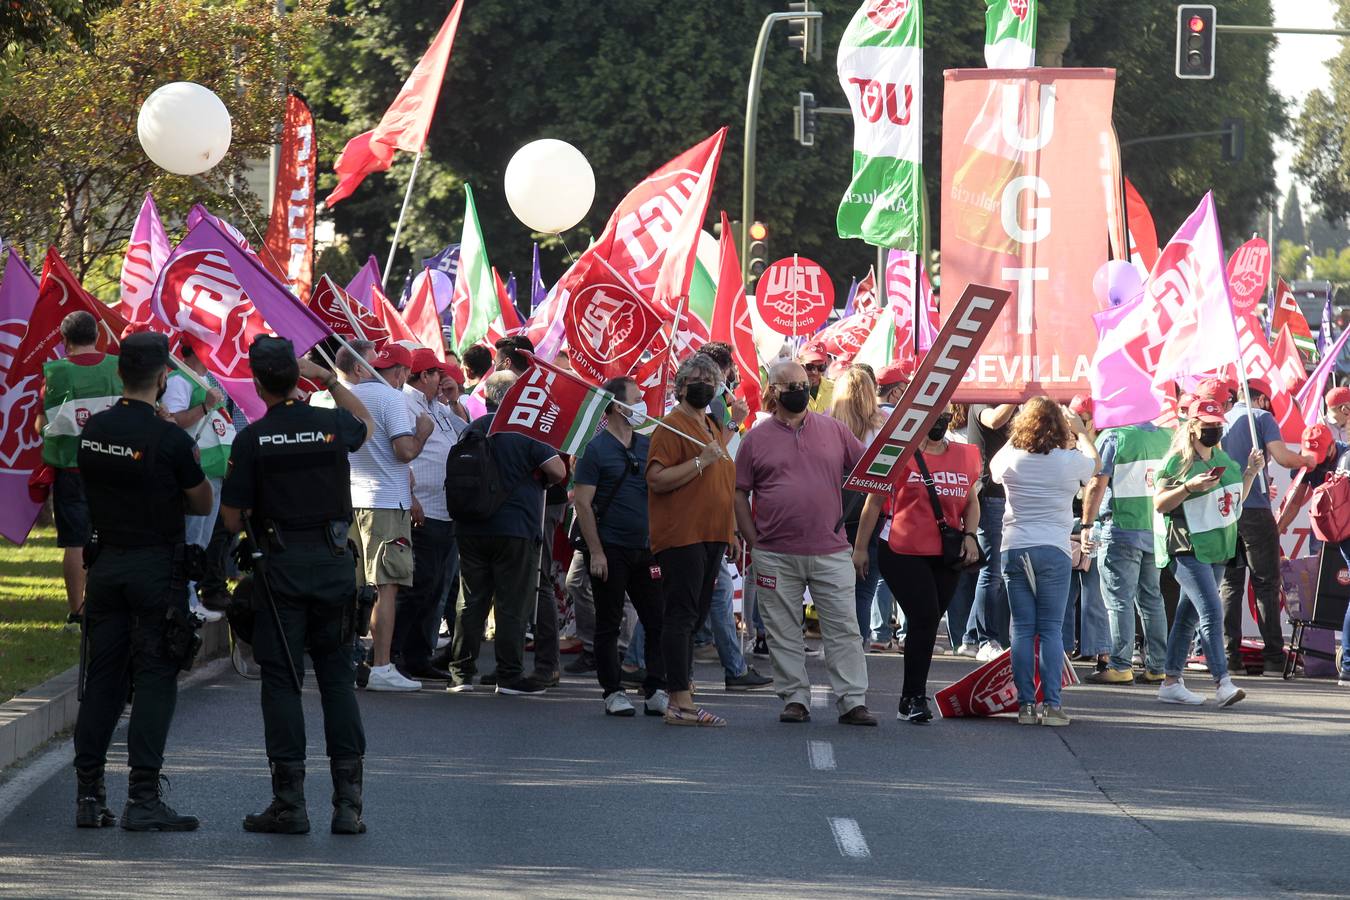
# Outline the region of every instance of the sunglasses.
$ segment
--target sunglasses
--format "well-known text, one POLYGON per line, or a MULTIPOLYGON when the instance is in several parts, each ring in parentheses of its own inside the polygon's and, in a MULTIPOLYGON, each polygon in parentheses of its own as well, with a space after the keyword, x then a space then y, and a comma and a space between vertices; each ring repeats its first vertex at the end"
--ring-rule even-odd
POLYGON ((793 382, 785 384, 775 382, 772 386, 778 389, 780 392, 785 391, 789 391, 802 390, 807 388, 807 384, 803 382, 793 382))
POLYGON ((827 367, 823 364, 808 364, 803 367, 807 372, 820 373, 824 373, 827 367))
POLYGON ((638 476, 640 473, 640 468, 638 460, 630 453, 626 452, 629 469, 629 474, 632 476, 638 476))

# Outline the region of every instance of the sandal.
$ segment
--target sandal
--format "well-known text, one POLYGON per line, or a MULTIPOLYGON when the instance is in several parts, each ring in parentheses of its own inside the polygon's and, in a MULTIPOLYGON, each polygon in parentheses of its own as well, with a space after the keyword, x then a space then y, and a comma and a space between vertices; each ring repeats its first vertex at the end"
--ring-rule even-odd
POLYGON ((681 726, 716 727, 723 727, 727 724, 726 720, 701 708, 689 709, 680 708, 672 704, 668 708, 664 717, 665 724, 681 726))

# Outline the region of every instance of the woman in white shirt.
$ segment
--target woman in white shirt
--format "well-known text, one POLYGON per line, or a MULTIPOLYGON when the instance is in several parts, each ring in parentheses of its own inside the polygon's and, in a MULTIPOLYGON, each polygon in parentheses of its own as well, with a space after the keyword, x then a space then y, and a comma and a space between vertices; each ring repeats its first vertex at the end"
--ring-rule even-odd
POLYGON ((1060 692, 1064 652, 1062 630, 1072 571, 1071 540, 1074 495, 1100 470, 1100 459, 1080 420, 1046 397, 1037 397, 1025 403, 1012 422, 1009 440, 989 463, 990 477, 1004 486, 1008 503, 1003 525, 1002 564, 1012 615, 1012 670, 1019 703, 1019 724, 1067 725, 1070 721, 1061 709, 1060 692), (1039 714, 1036 705, 1036 642, 1038 638, 1043 707, 1039 714))

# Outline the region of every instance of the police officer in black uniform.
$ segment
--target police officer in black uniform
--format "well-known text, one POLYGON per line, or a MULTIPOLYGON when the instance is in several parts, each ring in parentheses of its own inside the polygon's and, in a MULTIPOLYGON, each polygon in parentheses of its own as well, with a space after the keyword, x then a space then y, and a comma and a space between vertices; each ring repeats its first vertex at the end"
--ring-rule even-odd
POLYGON ((120 826, 131 831, 189 831, 198 828, 198 818, 178 814, 161 800, 160 784, 166 738, 175 707, 178 671, 189 667, 195 650, 197 620, 189 615, 184 515, 207 515, 212 505, 211 486, 205 479, 194 442, 183 429, 158 417, 154 408, 167 383, 169 348, 164 335, 138 332, 122 341, 118 366, 124 395, 113 407, 90 418, 81 436, 77 461, 85 486, 96 541, 85 550, 88 572, 84 624, 88 646, 87 682, 75 729, 75 764, 78 784, 76 823, 80 827, 104 827, 115 821, 106 804, 104 769, 111 736, 127 702, 129 687, 134 689, 127 742, 130 771, 127 803, 120 826))
POLYGON ((246 531, 260 551, 254 570, 254 656, 261 669, 261 701, 274 798, 265 811, 244 818, 245 831, 296 834, 309 832, 304 796, 306 744, 300 689, 306 649, 312 661, 321 696, 327 749, 334 787, 331 831, 336 834, 362 834, 362 761, 366 741, 356 698, 352 641, 356 619, 355 561, 346 541, 352 517, 348 453, 359 448, 373 428, 365 407, 333 374, 307 360, 297 360, 290 340, 260 336, 251 345, 249 355, 255 386, 269 411, 237 434, 222 491, 221 519, 230 532, 246 531), (337 409, 314 408, 291 397, 301 374, 331 391, 337 409))

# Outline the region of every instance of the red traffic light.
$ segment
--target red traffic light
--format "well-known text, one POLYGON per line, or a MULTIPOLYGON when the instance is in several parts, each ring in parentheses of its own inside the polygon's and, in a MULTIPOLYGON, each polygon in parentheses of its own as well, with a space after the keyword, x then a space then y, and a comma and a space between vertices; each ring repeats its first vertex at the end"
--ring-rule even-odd
POLYGON ((1204 31, 1206 23, 1202 16, 1194 15, 1189 19, 1188 26, 1190 31, 1196 33, 1204 31))

